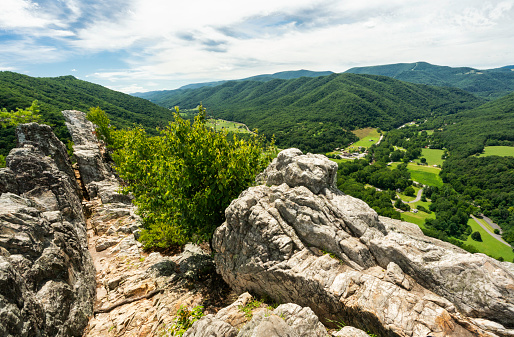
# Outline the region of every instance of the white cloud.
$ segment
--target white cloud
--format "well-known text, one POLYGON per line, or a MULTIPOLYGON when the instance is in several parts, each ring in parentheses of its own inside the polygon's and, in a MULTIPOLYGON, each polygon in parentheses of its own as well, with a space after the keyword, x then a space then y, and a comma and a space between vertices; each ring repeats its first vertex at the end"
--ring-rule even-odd
MULTIPOLYGON (((511 64, 514 51, 514 0, 493 1, 483 0, 408 0, 365 0, 361 1, 341 0, 267 0, 246 2, 233 0, 206 1, 202 0, 177 1, 161 0, 48 0, 39 5, 30 0, 3 0, 0 15, 0 28, 15 30, 25 37, 19 49, 23 59, 30 59, 25 46, 41 52, 40 60, 56 60, 78 54, 92 54, 104 51, 121 52, 120 63, 124 69, 113 69, 112 63, 108 66, 98 65, 99 70, 91 72, 89 77, 110 85, 126 89, 135 85, 148 87, 152 84, 193 82, 206 80, 231 79, 284 70, 305 68, 315 70, 343 71, 352 66, 405 62, 425 61, 443 65, 484 67, 511 64), (53 38, 54 44, 48 45, 35 39, 47 36, 53 38)), ((7 48, 12 57, 15 48, 7 48)))

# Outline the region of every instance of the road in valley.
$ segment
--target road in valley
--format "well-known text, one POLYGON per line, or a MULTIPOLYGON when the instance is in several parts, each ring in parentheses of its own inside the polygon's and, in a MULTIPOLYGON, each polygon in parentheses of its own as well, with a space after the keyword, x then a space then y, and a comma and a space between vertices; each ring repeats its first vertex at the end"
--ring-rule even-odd
MULTIPOLYGON (((504 244, 510 247, 512 246, 509 244, 501 238, 501 235, 496 234, 492 233, 489 229, 480 222, 479 219, 472 215, 470 215, 473 219, 477 223, 489 234, 494 238, 504 244)), ((486 217, 484 217, 484 220, 490 224, 493 228, 495 227, 499 228, 499 226, 498 225, 493 223, 488 217, 486 221, 486 217)))

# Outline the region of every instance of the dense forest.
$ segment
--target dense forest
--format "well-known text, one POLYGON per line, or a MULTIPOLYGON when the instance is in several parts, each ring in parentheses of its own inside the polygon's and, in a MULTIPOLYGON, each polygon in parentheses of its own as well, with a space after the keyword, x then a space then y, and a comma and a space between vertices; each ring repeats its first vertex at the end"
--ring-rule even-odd
POLYGON ((415 63, 404 63, 365 67, 358 67, 347 70, 346 73, 362 74, 381 75, 391 77, 400 80, 413 83, 433 85, 459 88, 476 95, 488 99, 494 99, 508 94, 514 91, 514 73, 512 70, 514 66, 509 66, 495 69, 479 70, 467 67, 453 67, 433 65, 425 62, 419 62, 415 63))
MULTIPOLYGON (((72 76, 67 76, 52 78, 37 78, 3 70, 0 74, 0 108, 4 108, 10 111, 19 108, 23 109, 30 106, 34 100, 38 100, 41 107, 40 113, 45 123, 52 125, 57 136, 66 142, 70 138, 64 123, 64 119, 60 111, 65 110, 79 110, 87 112, 90 107, 100 107, 105 110, 116 127, 126 127, 131 126, 135 123, 140 124, 151 134, 157 134, 156 127, 167 125, 168 121, 173 119, 172 113, 167 109, 156 105, 146 100, 111 90, 102 86, 77 79, 72 76)), ((15 143, 14 127, 0 128, 0 154, 5 156, 15 143)))
POLYGON ((345 145, 356 140, 355 136, 348 131, 362 127, 379 127, 385 130, 397 127, 414 119, 451 114, 479 106, 485 101, 459 89, 437 87, 407 83, 381 76, 342 74, 331 75, 313 78, 304 77, 290 80, 274 80, 266 82, 248 81, 233 81, 214 87, 163 92, 158 99, 154 97, 153 102, 168 108, 175 106, 188 109, 197 106, 201 101, 211 116, 244 123, 252 129, 256 128, 267 137, 275 136, 277 146, 284 148, 294 146, 306 151, 315 152, 326 152, 345 145))

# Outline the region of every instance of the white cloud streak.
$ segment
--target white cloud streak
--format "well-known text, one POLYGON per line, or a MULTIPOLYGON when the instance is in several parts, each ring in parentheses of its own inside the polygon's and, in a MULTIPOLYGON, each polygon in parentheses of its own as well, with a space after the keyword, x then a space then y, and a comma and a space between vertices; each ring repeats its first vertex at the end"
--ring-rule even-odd
POLYGON ((453 66, 493 67, 513 63, 511 58, 514 52, 514 1, 455 0, 450 2, 443 0, 391 0, 387 2, 376 0, 356 1, 344 0, 264 0, 257 2, 226 0, 215 1, 195 0, 177 2, 166 0, 114 0, 109 2, 78 0, 61 0, 62 8, 38 6, 28 0, 2 0, 7 2, 12 19, 0 13, 0 28, 16 30, 31 29, 34 36, 45 34, 62 42, 61 46, 72 54, 78 51, 92 54, 104 51, 123 51, 123 67, 128 64, 129 69, 114 69, 90 73, 89 78, 126 88, 147 86, 150 80, 161 86, 167 80, 186 81, 231 79, 284 70, 301 69, 343 71, 352 66, 421 61, 453 66), (21 17, 35 20, 19 27, 16 23, 21 17))

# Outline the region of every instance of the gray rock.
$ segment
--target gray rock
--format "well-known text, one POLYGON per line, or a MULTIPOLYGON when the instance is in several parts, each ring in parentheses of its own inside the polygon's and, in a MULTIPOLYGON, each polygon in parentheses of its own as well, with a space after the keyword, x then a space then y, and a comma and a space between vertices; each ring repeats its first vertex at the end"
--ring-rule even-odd
POLYGON ((63 144, 52 133, 49 127, 32 123, 18 126, 17 130, 18 142, 21 147, 13 149, 7 157, 7 167, 0 170, 0 336, 81 336, 89 318, 92 314, 95 295, 95 271, 87 247, 85 220, 81 203, 80 192, 63 144))
POLYGON ((508 328, 514 327, 514 276, 511 268, 481 254, 470 254, 459 248, 432 238, 425 237, 416 225, 380 217, 365 203, 342 193, 334 186, 336 165, 322 156, 301 154, 296 148, 282 151, 259 178, 265 185, 248 188, 226 209, 226 222, 216 230, 213 239, 216 267, 227 283, 239 292, 250 291, 262 295, 266 294, 278 301, 296 303, 304 307, 310 307, 320 317, 337 321, 341 319, 347 324, 386 336, 415 336, 424 337, 428 334, 452 336, 467 336, 486 335, 487 329, 472 323, 471 318, 488 318, 508 328))
POLYGON ((369 337, 369 335, 365 332, 359 329, 349 326, 345 326, 340 330, 332 334, 333 337, 369 337))
POLYGON ((212 315, 206 315, 199 320, 194 323, 190 329, 183 334, 183 337, 234 337, 238 336, 238 330, 229 324, 224 321, 217 318, 212 315))

